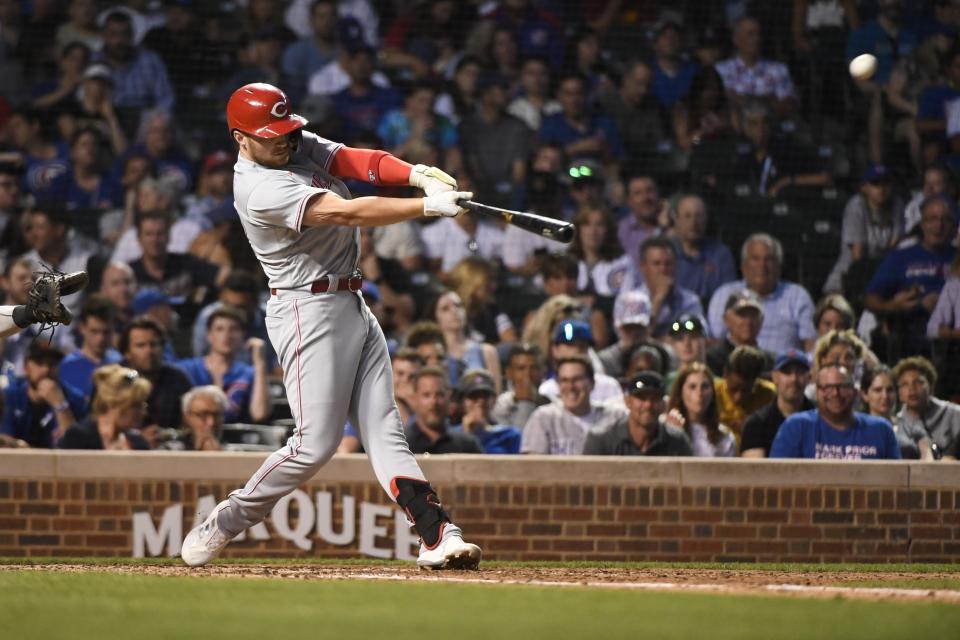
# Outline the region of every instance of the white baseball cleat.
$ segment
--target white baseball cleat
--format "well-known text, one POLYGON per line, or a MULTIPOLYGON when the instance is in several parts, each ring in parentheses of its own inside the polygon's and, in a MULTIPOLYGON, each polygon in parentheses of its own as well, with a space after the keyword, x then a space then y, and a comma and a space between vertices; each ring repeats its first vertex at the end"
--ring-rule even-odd
POLYGON ((218 556, 232 538, 220 530, 217 524, 217 517, 220 511, 229 507, 229 501, 225 500, 217 505, 208 517, 198 526, 189 532, 183 542, 180 555, 183 560, 188 566, 195 567, 203 566, 218 556))
POLYGON ((482 554, 481 550, 477 545, 465 542, 462 537, 462 532, 460 528, 448 522, 445 526, 440 543, 432 549, 427 549, 421 542, 421 546, 417 564, 421 569, 427 568, 435 570, 442 569, 462 569, 473 570, 478 568, 482 554))

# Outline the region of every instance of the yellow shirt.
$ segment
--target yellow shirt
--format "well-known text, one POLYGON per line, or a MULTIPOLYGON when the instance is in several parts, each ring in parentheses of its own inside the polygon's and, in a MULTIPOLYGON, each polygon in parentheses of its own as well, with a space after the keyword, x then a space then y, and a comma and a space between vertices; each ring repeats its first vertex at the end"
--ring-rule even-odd
POLYGON ((730 397, 725 379, 715 378, 715 391, 720 422, 728 427, 733 433, 737 441, 738 449, 743 423, 749 415, 774 401, 777 396, 775 384, 765 379, 758 379, 755 383, 753 391, 743 404, 737 405, 730 397))

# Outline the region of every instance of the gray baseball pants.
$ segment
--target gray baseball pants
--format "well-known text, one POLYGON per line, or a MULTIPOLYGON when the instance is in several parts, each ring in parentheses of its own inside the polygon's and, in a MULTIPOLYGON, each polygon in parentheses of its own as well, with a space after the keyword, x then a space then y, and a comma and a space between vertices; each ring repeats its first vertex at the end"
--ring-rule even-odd
POLYGON ((394 399, 391 363, 385 338, 378 323, 358 292, 329 292, 316 294, 298 290, 280 290, 268 301, 266 319, 269 337, 276 350, 282 367, 287 396, 296 425, 295 431, 284 447, 270 455, 244 487, 229 494, 230 507, 220 512, 217 525, 227 534, 235 535, 264 519, 278 500, 311 478, 334 454, 342 438, 345 423, 348 418, 358 430, 378 481, 391 498, 390 483, 393 477, 425 478, 405 439, 402 422, 394 399))

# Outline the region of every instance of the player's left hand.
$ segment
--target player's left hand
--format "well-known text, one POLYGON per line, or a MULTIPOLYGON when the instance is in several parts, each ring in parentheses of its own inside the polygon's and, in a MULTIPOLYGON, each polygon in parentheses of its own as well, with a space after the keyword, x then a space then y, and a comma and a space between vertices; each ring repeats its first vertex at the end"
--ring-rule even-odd
POLYGON ((436 216, 455 217, 467 211, 457 203, 459 199, 472 199, 474 193, 468 192, 449 191, 441 193, 423 198, 423 207, 425 216, 436 216))
POLYGON ((457 190, 457 183, 454 178, 438 168, 417 164, 412 168, 409 180, 410 185, 421 189, 425 192, 427 196, 432 196, 437 194, 457 190))

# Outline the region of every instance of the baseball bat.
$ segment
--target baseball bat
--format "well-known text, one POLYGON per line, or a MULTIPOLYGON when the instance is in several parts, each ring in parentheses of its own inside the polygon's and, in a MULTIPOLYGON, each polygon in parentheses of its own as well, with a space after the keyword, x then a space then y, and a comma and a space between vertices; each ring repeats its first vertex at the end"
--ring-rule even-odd
POLYGON ((512 225, 532 233, 537 234, 558 242, 567 243, 571 242, 574 236, 575 229, 574 224, 532 213, 508 210, 460 198, 457 203, 462 207, 474 212, 503 220, 512 225))

